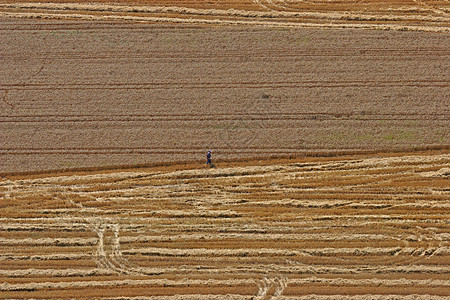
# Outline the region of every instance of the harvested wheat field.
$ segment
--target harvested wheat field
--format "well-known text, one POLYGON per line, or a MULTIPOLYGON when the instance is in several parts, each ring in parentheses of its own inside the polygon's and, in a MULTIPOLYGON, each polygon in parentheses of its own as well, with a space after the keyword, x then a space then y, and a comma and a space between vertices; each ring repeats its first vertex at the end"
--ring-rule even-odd
POLYGON ((450 153, 445 150, 413 153, 256 161, 222 164, 216 170, 187 165, 89 172, 43 173, 36 175, 10 175, 0 180, 1 217, 0 234, 0 298, 69 298, 74 297, 97 298, 150 297, 154 299, 447 299, 450 295, 450 266, 449 199, 450 153))
POLYGON ((337 1, 293 0, 242 0, 220 1, 195 0, 189 1, 157 0, 118 0, 114 1, 104 0, 91 1, 87 0, 4 0, 0 5, 0 16, 19 18, 61 19, 127 21, 153 23, 166 23, 208 25, 234 25, 303 28, 307 27, 328 28, 358 28, 433 31, 449 31, 450 17, 449 19, 450 5, 447 0, 392 0, 388 1, 372 0, 365 1, 355 0, 337 1))
POLYGON ((74 0, 2 0, 0 8, 0 298, 13 299, 32 298, 141 299, 312 299, 450 299, 450 129, 449 84, 450 32, 449 1, 399 0, 386 1, 242 0, 212 1, 136 0, 96 1, 74 0), (216 168, 204 168, 204 154, 211 148, 216 168))

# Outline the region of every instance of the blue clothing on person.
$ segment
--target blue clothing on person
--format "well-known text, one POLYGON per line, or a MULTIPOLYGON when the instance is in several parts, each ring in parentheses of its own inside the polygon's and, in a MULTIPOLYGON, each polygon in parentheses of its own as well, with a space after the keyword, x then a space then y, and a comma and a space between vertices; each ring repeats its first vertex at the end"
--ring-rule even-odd
POLYGON ((213 151, 209 151, 206 156, 207 158, 207 163, 206 161, 207 166, 208 164, 212 164, 211 157, 212 153, 211 152, 213 151))

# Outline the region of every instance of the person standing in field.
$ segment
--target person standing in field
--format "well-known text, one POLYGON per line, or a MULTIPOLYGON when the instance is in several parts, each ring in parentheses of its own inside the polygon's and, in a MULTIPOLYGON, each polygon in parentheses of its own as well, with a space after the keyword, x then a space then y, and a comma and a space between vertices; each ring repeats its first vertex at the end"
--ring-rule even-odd
POLYGON ((207 158, 206 165, 210 165, 208 166, 212 167, 212 162, 211 160, 212 152, 213 151, 209 150, 206 156, 206 157, 207 158))

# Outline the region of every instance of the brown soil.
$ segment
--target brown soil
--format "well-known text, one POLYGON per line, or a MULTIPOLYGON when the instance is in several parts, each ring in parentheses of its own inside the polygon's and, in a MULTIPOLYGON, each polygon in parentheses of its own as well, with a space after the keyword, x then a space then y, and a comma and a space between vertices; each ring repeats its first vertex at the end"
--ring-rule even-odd
POLYGON ((70 21, 43 21, 1 18, 0 23, 1 30, 0 91, 0 173, 186 161, 202 162, 206 151, 213 148, 215 161, 253 157, 327 154, 438 148, 448 148, 450 119, 448 104, 448 71, 445 66, 450 53, 448 33, 340 30, 251 28, 247 27, 221 27, 213 28, 104 22, 70 21))

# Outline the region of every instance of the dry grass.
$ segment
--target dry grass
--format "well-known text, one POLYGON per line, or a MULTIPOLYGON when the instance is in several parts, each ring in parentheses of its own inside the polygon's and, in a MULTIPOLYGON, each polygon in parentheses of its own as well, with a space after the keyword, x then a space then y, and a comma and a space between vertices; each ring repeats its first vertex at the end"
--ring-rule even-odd
POLYGON ((449 133, 448 86, 446 63, 448 59, 449 1, 293 1, 289 0, 183 1, 162 0, 74 1, 9 0, 0 2, 0 25, 2 29, 0 71, 0 158, 0 298, 146 298, 163 300, 198 299, 444 299, 450 297, 449 133), (206 148, 214 149, 215 169, 198 167, 206 148), (371 31, 354 29, 380 29, 392 31, 371 31))
POLYGON ((409 294, 432 298, 448 297, 450 245, 448 199, 448 174, 440 171, 450 164, 448 151, 407 154, 271 160, 229 164, 216 169, 198 168, 194 165, 146 168, 104 172, 52 173, 35 175, 10 175, 0 180, 0 202, 5 209, 1 216, 0 235, 0 278, 0 298, 30 298, 167 296, 159 299, 211 299, 229 294, 238 299, 267 299, 277 296, 282 299, 304 295, 319 299, 331 294, 337 299, 351 293, 362 299, 388 293, 397 299, 409 294))
POLYGON ((446 1, 434 1, 432 5, 424 1, 372 1, 356 3, 352 1, 323 2, 307 1, 297 1, 245 0, 225 2, 214 2, 196 1, 184 2, 162 1, 131 1, 125 0, 113 1, 82 1, 78 0, 48 1, 32 0, 28 1, 8 1, 0 6, 0 14, 7 17, 30 18, 105 20, 140 22, 153 22, 210 25, 228 25, 284 27, 358 28, 434 31, 448 31, 450 7, 446 1))

